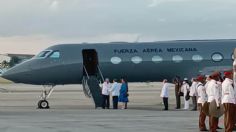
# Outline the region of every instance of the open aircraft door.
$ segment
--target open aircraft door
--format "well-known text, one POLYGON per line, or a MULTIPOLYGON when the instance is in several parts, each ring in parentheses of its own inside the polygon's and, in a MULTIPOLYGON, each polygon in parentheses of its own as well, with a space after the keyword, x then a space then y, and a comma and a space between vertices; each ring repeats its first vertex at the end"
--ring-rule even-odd
POLYGON ((98 57, 97 53, 95 49, 85 49, 82 51, 83 57, 83 67, 84 65, 83 76, 84 76, 82 82, 83 86, 83 90, 86 96, 94 98, 93 99, 95 104, 95 108, 103 106, 102 105, 102 100, 101 89, 99 85, 99 82, 97 77, 98 69, 98 57))
POLYGON ((96 75, 97 71, 98 59, 97 53, 95 49, 85 49, 82 51, 83 57, 84 73, 84 75, 88 74, 88 76, 95 75, 96 75))

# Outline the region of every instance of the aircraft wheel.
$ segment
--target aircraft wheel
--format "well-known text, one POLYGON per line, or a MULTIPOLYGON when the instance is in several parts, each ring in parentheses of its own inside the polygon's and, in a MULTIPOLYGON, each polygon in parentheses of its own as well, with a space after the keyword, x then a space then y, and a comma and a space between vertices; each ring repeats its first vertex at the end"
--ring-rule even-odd
POLYGON ((47 100, 40 100, 38 103, 38 108, 41 109, 49 109, 49 104, 47 100))

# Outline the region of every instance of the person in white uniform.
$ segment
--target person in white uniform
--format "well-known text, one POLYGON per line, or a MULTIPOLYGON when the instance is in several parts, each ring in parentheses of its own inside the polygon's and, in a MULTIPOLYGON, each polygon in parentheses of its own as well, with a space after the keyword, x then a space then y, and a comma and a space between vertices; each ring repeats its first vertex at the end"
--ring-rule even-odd
MULTIPOLYGON (((207 87, 208 101, 209 104, 213 101, 215 100, 218 110, 220 108, 221 98, 221 85, 219 81, 220 79, 219 80, 220 76, 220 73, 219 72, 215 72, 210 76, 211 80, 209 82, 207 87)), ((218 127, 219 118, 215 117, 211 115, 209 117, 210 131, 212 132, 216 132, 216 130, 218 127)))
POLYGON ((228 72, 224 72, 225 78, 225 79, 222 84, 222 103, 224 107, 224 120, 225 132, 232 132, 234 128, 234 123, 235 123, 234 119, 235 115, 235 102, 236 104, 235 90, 233 84, 233 72, 231 71, 226 71, 228 72))
POLYGON ((188 79, 186 78, 184 78, 183 85, 182 83, 181 90, 184 94, 184 109, 187 110, 189 109, 189 100, 185 100, 187 99, 185 98, 189 93, 189 91, 190 87, 188 83, 188 79))
POLYGON ((189 94, 192 99, 193 108, 192 111, 196 111, 197 109, 197 84, 198 84, 196 80, 196 78, 194 78, 190 81, 192 81, 192 84, 190 88, 190 93, 189 94))
POLYGON ((198 76, 196 80, 197 82, 197 93, 198 97, 197 101, 199 110, 199 130, 202 131, 208 131, 206 127, 205 121, 206 119, 206 115, 203 111, 203 105, 206 101, 207 103, 207 98, 206 89, 204 85, 203 85, 205 81, 205 77, 200 75, 201 76, 198 76))

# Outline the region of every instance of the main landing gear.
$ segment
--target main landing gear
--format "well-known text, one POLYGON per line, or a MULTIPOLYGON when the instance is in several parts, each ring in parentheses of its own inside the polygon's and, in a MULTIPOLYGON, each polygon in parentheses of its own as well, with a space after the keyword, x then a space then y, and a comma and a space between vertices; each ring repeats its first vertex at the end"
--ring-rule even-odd
POLYGON ((41 109, 49 109, 49 107, 50 109, 49 104, 47 100, 50 96, 52 93, 54 89, 54 85, 44 85, 43 88, 42 93, 40 97, 41 98, 38 103, 38 108, 41 109))

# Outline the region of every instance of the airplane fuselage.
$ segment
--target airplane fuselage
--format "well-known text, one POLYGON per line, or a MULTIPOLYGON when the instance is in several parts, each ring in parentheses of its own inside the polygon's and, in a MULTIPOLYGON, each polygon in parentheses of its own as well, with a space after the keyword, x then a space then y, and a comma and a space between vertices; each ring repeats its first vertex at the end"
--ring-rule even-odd
POLYGON ((160 81, 164 79, 171 79, 177 75, 183 77, 193 77, 199 74, 207 74, 216 70, 222 70, 231 68, 233 60, 232 57, 233 50, 236 46, 236 40, 202 40, 194 41, 188 40, 190 41, 174 41, 152 42, 127 43, 123 42, 115 43, 80 44, 68 44, 56 45, 48 48, 42 52, 49 51, 43 55, 39 55, 10 69, 2 75, 3 77, 15 82, 40 85, 45 84, 52 84, 56 85, 61 84, 77 84, 81 83, 82 77, 94 72, 91 64, 98 65, 103 76, 111 79, 125 77, 131 82, 160 81), (85 62, 90 60, 90 63, 85 62))

